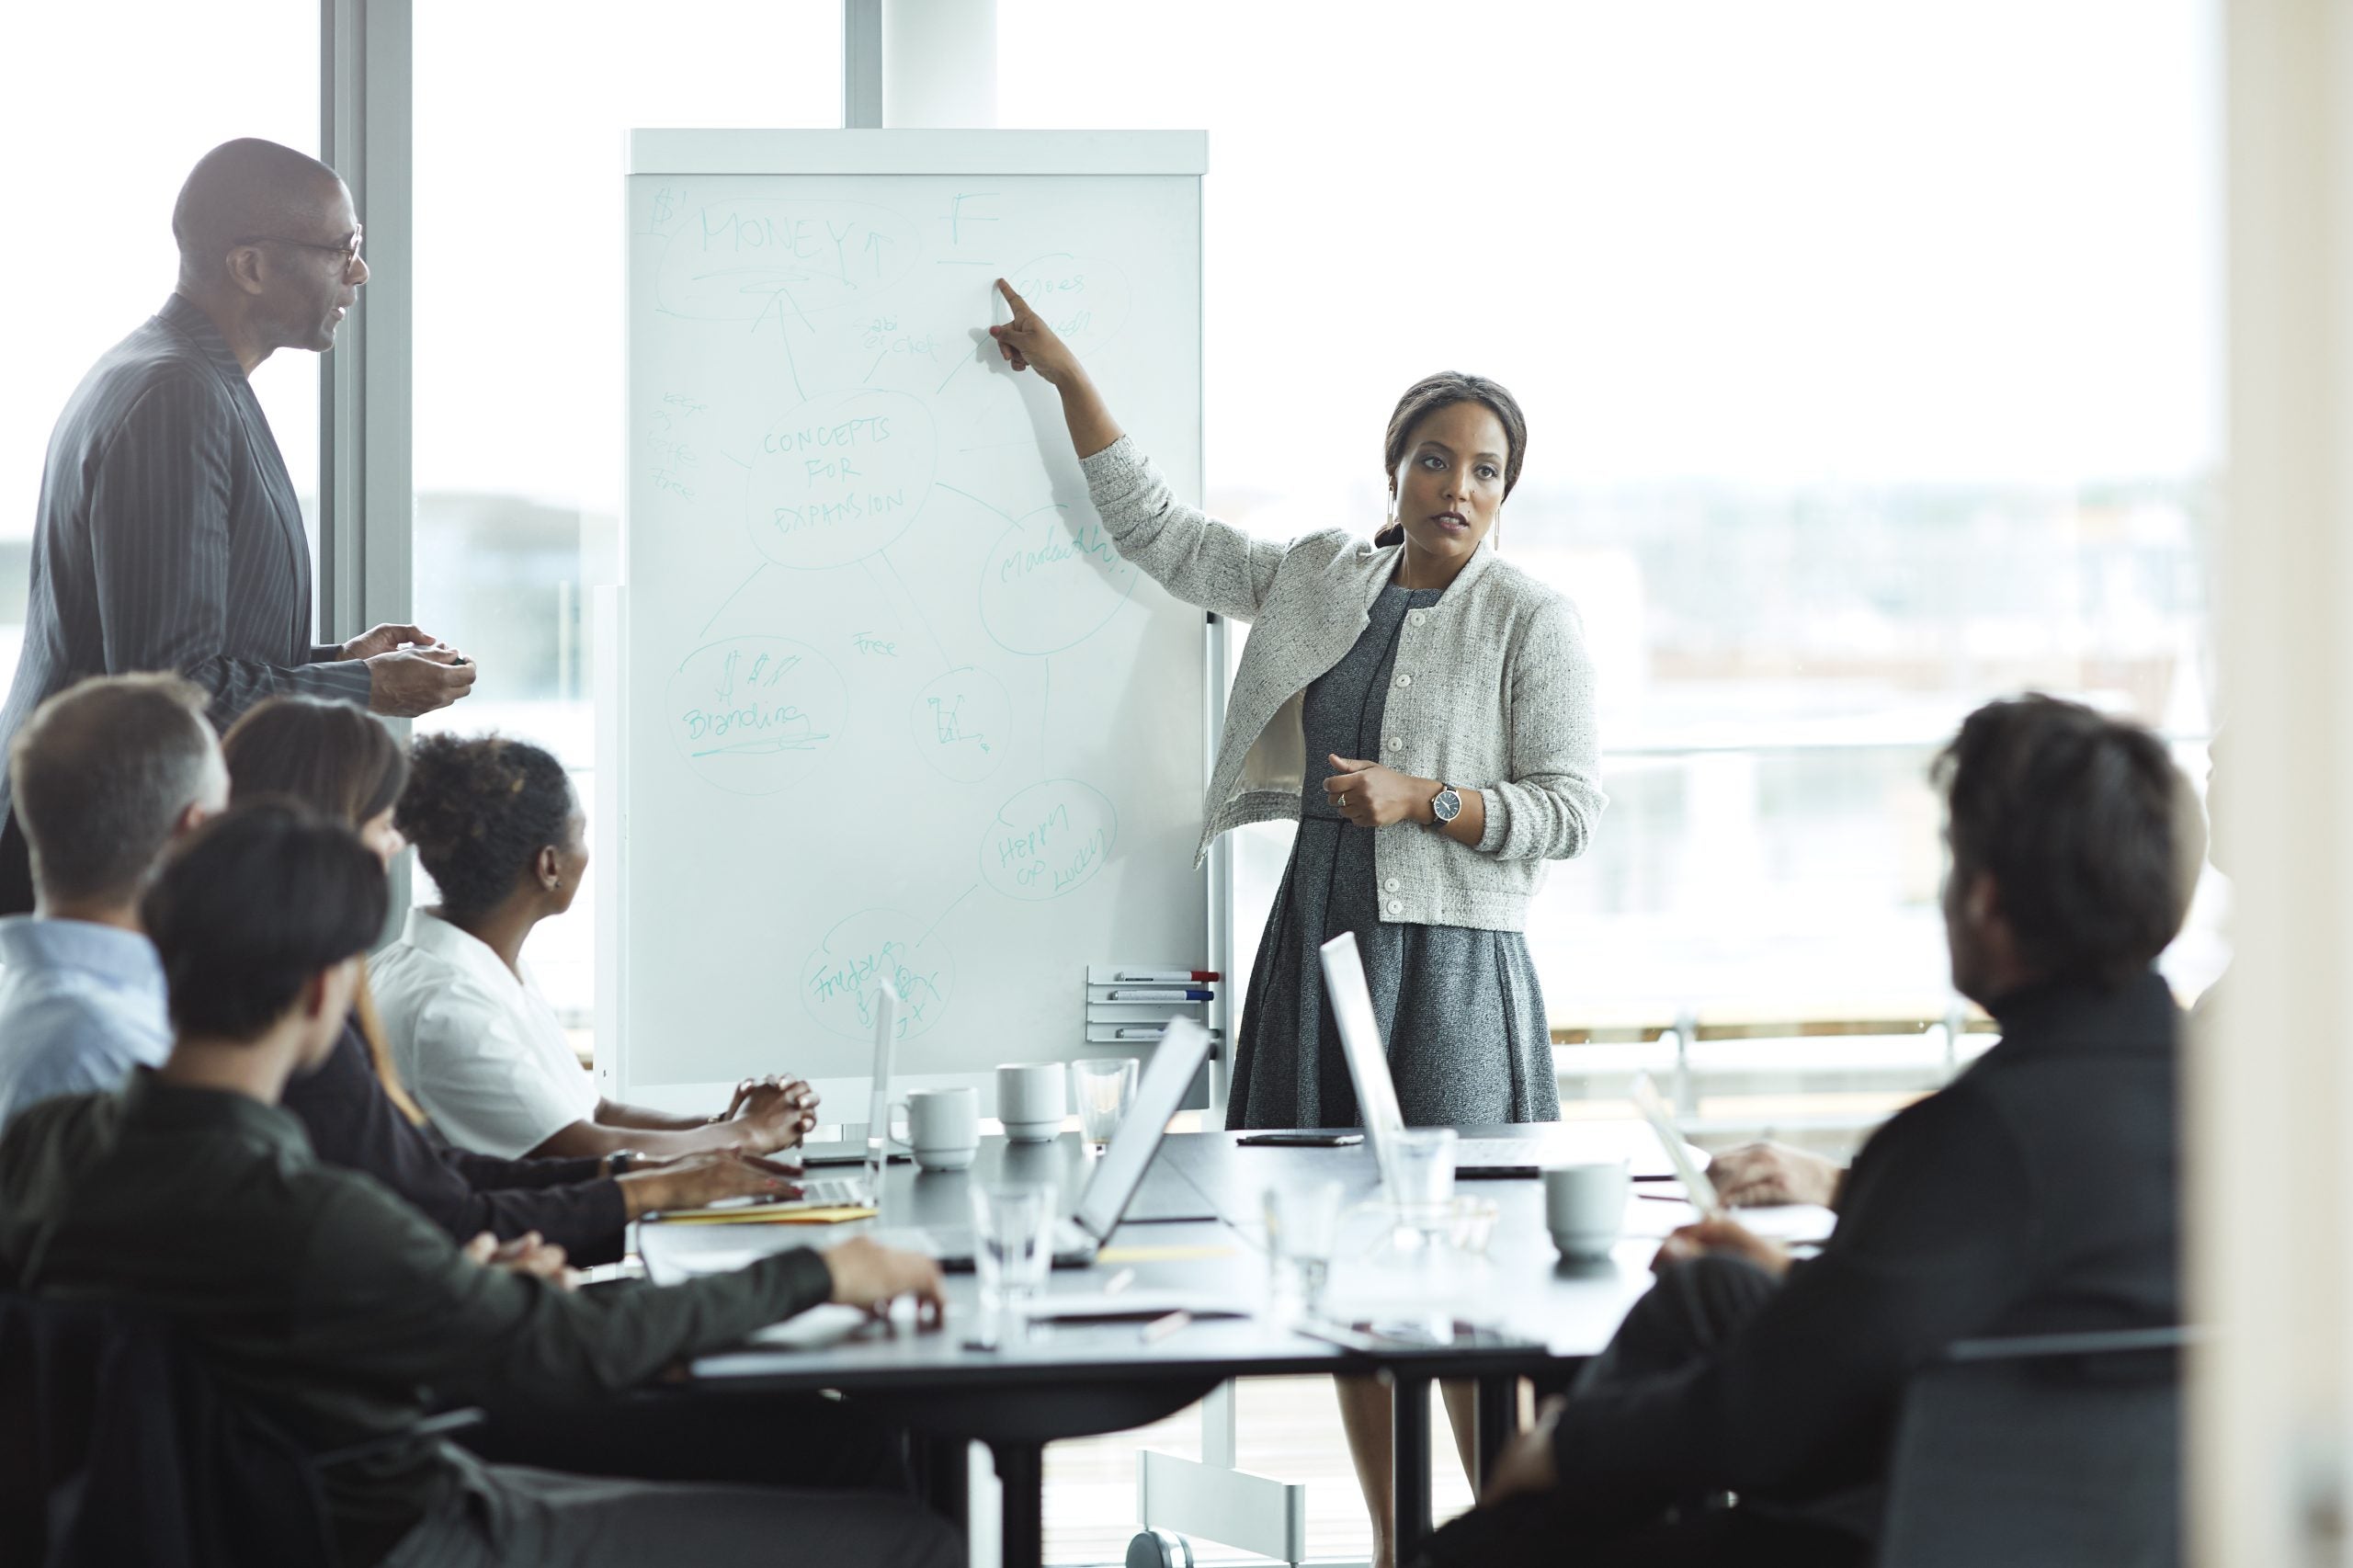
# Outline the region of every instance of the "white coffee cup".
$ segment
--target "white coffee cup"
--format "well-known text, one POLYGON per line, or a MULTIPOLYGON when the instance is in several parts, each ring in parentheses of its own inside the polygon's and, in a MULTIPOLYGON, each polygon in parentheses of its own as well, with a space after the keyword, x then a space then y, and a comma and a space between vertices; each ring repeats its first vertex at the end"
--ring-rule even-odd
POLYGON ((1067 1113, 1066 1070, 1062 1062, 1002 1063, 996 1067, 997 1114, 1010 1141, 1017 1142, 1047 1142, 1059 1136, 1067 1113))
POLYGON ((972 1086, 913 1089, 891 1108, 904 1115, 907 1128, 904 1136, 893 1131, 892 1141, 909 1147, 918 1166, 933 1171, 961 1171, 972 1164, 978 1150, 978 1093, 972 1086))
POLYGON ((1576 1164, 1546 1168, 1544 1175, 1546 1226, 1562 1255, 1572 1259, 1593 1260, 1607 1256, 1623 1232, 1627 1207, 1632 1195, 1629 1162, 1622 1160, 1576 1164))

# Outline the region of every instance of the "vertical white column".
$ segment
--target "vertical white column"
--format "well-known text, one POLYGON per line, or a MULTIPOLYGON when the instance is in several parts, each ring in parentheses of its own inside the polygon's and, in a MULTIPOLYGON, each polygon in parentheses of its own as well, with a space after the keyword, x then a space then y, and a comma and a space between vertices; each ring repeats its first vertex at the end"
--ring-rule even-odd
POLYGON ((996 123, 996 0, 881 0, 882 125, 893 128, 984 129, 996 123))
POLYGON ((2223 638, 2227 734, 2217 793, 2221 857, 2238 887, 2234 968, 2221 985, 2217 1025, 2193 1042, 2187 1085, 2192 1312, 2220 1332, 2192 1370, 2190 1443, 2193 1561, 2218 1565, 2339 1563, 2344 1547, 2327 1516, 2342 1507, 2349 1339, 2353 1339, 2353 9, 2336 0, 2229 0, 2226 6, 2230 398, 2223 638))

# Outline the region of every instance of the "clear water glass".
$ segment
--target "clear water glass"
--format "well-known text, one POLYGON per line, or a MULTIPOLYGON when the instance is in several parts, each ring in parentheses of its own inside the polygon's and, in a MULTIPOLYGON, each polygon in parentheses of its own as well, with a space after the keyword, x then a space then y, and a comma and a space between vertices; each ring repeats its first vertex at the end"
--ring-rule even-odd
POLYGON ((1019 1326, 1033 1300, 1042 1290, 1051 1266, 1053 1222, 1057 1209, 1055 1187, 1046 1183, 972 1183, 970 1188, 973 1217, 975 1267, 983 1312, 1019 1326))
POLYGON ((1390 1199, 1404 1228, 1433 1236, 1448 1229, 1454 1198, 1457 1133, 1450 1128, 1410 1129, 1392 1135, 1390 1163, 1390 1199))
POLYGON ((1110 1060, 1084 1060, 1074 1062, 1072 1070, 1083 1135, 1091 1146, 1099 1150, 1112 1138, 1134 1097, 1139 1065, 1133 1057, 1110 1060))
POLYGON ((1267 1233, 1272 1296, 1279 1317, 1318 1314, 1336 1245, 1344 1205, 1344 1187, 1335 1179, 1266 1187, 1261 1202, 1267 1233))

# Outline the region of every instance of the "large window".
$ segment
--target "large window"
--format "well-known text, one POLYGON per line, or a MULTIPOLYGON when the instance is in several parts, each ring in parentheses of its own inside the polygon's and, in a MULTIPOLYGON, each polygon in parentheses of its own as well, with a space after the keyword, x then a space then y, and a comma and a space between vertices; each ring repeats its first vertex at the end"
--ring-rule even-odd
MULTIPOLYGON (((320 125, 318 6, 314 0, 244 0, 235 28, 224 27, 210 8, 161 0, 130 0, 100 6, 42 6, 11 12, 5 28, 13 69, 0 101, 0 139, 16 151, 17 204, 0 256, 0 297, 11 301, 9 374, 0 381, 0 422, 12 435, 0 448, 0 685, 13 677, 22 637, 31 544, 48 436, 66 401, 97 358, 151 315, 172 292, 178 265, 169 221, 179 187, 199 158, 220 142, 245 135, 266 138, 316 154, 320 125)), ((252 378, 300 495, 316 561, 319 358, 289 349, 262 363, 252 378)))
MULTIPOLYGON (((840 124, 840 8, 835 0, 686 0, 654 12, 604 1, 567 7, 557 23, 540 9, 418 0, 415 8, 415 614, 419 624, 474 654, 483 672, 473 697, 417 726, 472 733, 492 728, 546 746, 565 761, 590 812, 596 811, 590 594, 616 578, 625 450, 622 367, 622 154, 627 128, 674 126, 832 127, 840 124)), ((576 1028, 585 1028, 593 1001, 595 868, 572 915, 534 939, 530 960, 551 1000, 576 1028)), ((418 875, 417 900, 432 900, 430 878, 418 875)))
MULTIPOLYGON (((2217 66, 2209 0, 1891 8, 1864 3, 1617 5, 1285 7, 1225 1, 1107 8, 1076 0, 1000 0, 1003 117, 1007 124, 1207 126, 1207 466, 1212 510, 1272 537, 1337 523, 1370 531, 1383 502, 1380 437, 1394 395, 1432 369, 1475 369, 1515 389, 1532 426, 1526 471, 1502 522, 1502 548, 1577 600, 1598 671, 1608 810, 1588 856, 1553 869, 1529 931, 1555 1029, 1578 1040, 1688 1021, 1809 1025, 1937 1019, 1950 1005, 1936 899, 1941 867, 1928 759, 1972 706, 2028 687, 2081 698, 2164 727, 2198 775, 2210 713, 2206 561, 2220 425, 2217 66)), ((1289 847, 1286 830, 1243 835, 1236 932, 1245 964, 1289 847)), ((2205 984, 2221 962, 2210 898, 2170 962, 2184 991, 2205 984)))

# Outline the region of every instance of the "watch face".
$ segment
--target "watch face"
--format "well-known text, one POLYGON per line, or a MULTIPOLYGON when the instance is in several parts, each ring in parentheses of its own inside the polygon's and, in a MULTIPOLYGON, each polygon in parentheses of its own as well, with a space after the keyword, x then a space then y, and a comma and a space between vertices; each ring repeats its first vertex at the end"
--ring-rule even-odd
POLYGON ((1449 788, 1440 791, 1432 801, 1433 813, 1439 822, 1450 822, 1458 816, 1461 809, 1460 796, 1455 790, 1449 788))

